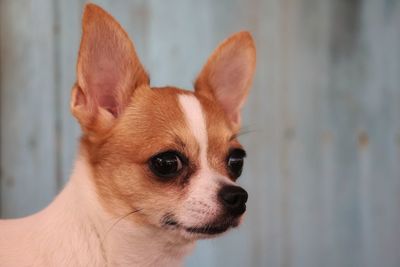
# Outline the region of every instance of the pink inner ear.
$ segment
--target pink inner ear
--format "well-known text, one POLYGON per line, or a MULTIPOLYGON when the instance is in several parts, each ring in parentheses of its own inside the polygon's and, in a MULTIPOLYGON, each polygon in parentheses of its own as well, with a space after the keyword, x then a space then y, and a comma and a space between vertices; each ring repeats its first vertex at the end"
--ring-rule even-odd
MULTIPOLYGON (((98 61, 91 62, 92 70, 88 73, 87 82, 91 95, 95 100, 97 105, 107 110, 115 117, 117 117, 121 109, 120 105, 124 103, 118 103, 122 100, 118 98, 118 90, 120 85, 124 78, 117 66, 118 62, 113 62, 112 58, 104 58, 104 55, 98 55, 98 61)), ((96 54, 91 56, 96 57, 96 54)))
POLYGON ((210 78, 210 81, 215 91, 215 95, 218 100, 222 104, 223 108, 227 114, 234 123, 240 123, 240 110, 245 100, 248 91, 248 87, 252 74, 252 67, 249 63, 245 53, 240 53, 235 56, 225 56, 219 59, 215 66, 214 65, 215 70, 210 78))
POLYGON ((99 106, 100 106, 111 113, 115 118, 119 115, 120 112, 118 106, 118 102, 113 95, 102 95, 100 99, 98 99, 99 106))
MULTIPOLYGON (((80 68, 81 72, 78 72, 78 77, 83 80, 78 80, 87 94, 88 101, 93 105, 104 109, 108 111, 116 118, 126 104, 127 95, 130 91, 132 77, 130 71, 133 71, 131 66, 129 50, 124 44, 114 43, 115 40, 109 41, 100 39, 103 36, 91 36, 83 48, 87 54, 81 60, 80 68)), ((111 36, 113 40, 117 37, 111 36)))

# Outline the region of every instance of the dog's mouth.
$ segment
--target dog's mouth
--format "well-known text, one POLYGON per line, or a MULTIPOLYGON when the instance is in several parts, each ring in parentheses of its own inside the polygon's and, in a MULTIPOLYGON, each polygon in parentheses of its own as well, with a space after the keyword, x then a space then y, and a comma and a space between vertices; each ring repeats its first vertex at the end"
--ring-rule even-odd
POLYGON ((186 227, 185 230, 190 233, 200 234, 213 235, 220 234, 228 230, 231 226, 230 224, 226 224, 222 225, 209 225, 202 227, 186 227))
POLYGON ((193 234, 214 235, 220 234, 226 231, 232 227, 237 227, 239 223, 238 219, 229 218, 222 221, 211 223, 201 226, 193 226, 189 227, 182 224, 177 221, 171 214, 167 214, 162 220, 162 225, 171 229, 177 230, 178 229, 182 229, 189 233, 193 234))

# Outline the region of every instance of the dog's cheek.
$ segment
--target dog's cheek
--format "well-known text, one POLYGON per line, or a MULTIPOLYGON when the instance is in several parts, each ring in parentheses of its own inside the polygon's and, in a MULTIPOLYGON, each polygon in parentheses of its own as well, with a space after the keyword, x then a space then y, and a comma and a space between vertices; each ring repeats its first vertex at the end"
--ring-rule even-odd
POLYGON ((154 225, 159 225, 161 218, 167 213, 175 212, 177 206, 181 203, 185 197, 186 191, 181 185, 173 183, 166 183, 158 181, 151 173, 149 173, 145 167, 136 165, 130 165, 118 168, 118 172, 114 174, 116 187, 118 188, 118 195, 114 196, 125 202, 125 204, 135 209, 140 210, 140 215, 131 217, 142 217, 142 219, 154 225))

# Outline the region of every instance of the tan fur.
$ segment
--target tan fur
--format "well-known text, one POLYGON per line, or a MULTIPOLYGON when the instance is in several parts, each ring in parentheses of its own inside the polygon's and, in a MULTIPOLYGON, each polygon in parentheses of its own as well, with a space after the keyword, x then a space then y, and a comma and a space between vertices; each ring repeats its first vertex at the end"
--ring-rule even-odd
POLYGON ((93 167, 96 178, 95 182, 105 206, 113 213, 123 214, 136 209, 143 209, 135 216, 131 216, 135 220, 142 219, 143 223, 157 224, 159 221, 149 222, 145 214, 153 214, 168 207, 172 206, 182 198, 185 192, 178 183, 179 179, 175 180, 176 184, 170 184, 166 186, 164 182, 159 182, 149 170, 147 163, 151 156, 166 150, 176 150, 181 151, 193 159, 197 159, 197 149, 196 144, 187 129, 182 118, 182 114, 178 106, 176 95, 179 91, 173 88, 155 89, 148 89, 144 88, 135 92, 132 98, 132 103, 120 118, 116 124, 104 138, 93 144, 88 140, 84 140, 85 147, 89 153, 90 161, 93 167), (154 203, 159 203, 155 208, 154 203))

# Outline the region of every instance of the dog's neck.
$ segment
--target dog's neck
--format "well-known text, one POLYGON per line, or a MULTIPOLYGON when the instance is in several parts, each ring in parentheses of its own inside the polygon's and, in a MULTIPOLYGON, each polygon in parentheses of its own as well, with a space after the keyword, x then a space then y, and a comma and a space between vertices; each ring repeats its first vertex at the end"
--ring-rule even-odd
POLYGON ((130 220, 123 219, 110 215, 102 207, 95 191, 92 173, 84 157, 80 156, 77 161, 70 180, 64 189, 52 204, 40 214, 44 227, 56 230, 55 236, 62 245, 68 247, 68 243, 73 246, 69 248, 71 255, 66 255, 65 248, 60 254, 64 257, 79 258, 91 266, 179 266, 183 264, 184 257, 193 249, 194 242, 173 239, 168 233, 160 229, 137 225, 130 220))

